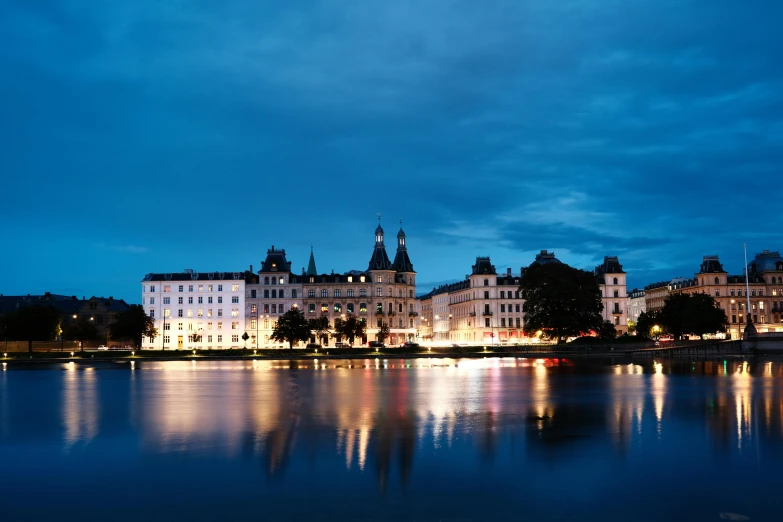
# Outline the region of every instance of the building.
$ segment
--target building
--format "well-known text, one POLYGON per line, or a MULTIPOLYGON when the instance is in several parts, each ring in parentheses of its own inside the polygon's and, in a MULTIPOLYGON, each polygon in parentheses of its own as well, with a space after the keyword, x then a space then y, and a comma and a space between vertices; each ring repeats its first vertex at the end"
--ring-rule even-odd
POLYGON ((783 258, 778 251, 765 250, 755 255, 742 274, 731 275, 725 270, 717 255, 704 256, 698 272, 691 278, 677 278, 667 283, 656 283, 654 290, 656 295, 654 303, 650 298, 650 285, 645 288, 647 309, 651 310, 652 303, 657 311, 663 308, 663 302, 668 295, 675 293, 701 293, 713 296, 717 306, 724 310, 729 321, 729 332, 734 340, 741 338, 746 323, 745 318, 750 313, 758 332, 783 332, 783 258))
POLYGON ((68 296, 46 293, 41 295, 11 296, 0 295, 0 316, 25 306, 36 305, 51 306, 59 312, 61 319, 61 329, 65 330, 68 326, 81 320, 90 321, 97 329, 97 341, 103 343, 109 343, 109 325, 114 322, 117 313, 128 310, 129 306, 123 299, 115 299, 111 296, 107 298, 93 296, 89 298, 84 297, 80 299, 75 296, 68 296))
POLYGON ((628 294, 626 302, 626 307, 628 315, 628 319, 629 325, 632 321, 635 325, 641 313, 646 312, 645 290, 633 289, 628 294))
POLYGON ((644 289, 645 301, 645 309, 647 313, 658 312, 663 308, 666 297, 668 297, 668 288, 671 282, 663 281, 662 282, 658 282, 647 285, 644 289))
POLYGON ((245 321, 245 287, 248 282, 257 282, 252 271, 214 272, 196 272, 190 268, 178 273, 149 273, 142 279, 142 305, 149 316, 153 318, 159 335, 154 340, 144 339, 142 349, 210 349, 239 348, 245 345, 242 335, 247 331, 245 321))
POLYGON ((307 272, 301 276, 302 294, 302 305, 306 318, 328 317, 330 328, 334 328, 334 320, 353 315, 366 322, 366 338, 360 341, 376 340, 382 325, 389 326, 389 335, 385 342, 393 345, 415 340, 418 332, 418 307, 416 301, 416 274, 407 251, 406 235, 401 228, 397 235, 397 248, 394 262, 390 261, 385 248, 383 228, 379 224, 375 233, 375 245, 366 271, 353 270, 340 274, 317 274, 314 257, 312 251, 307 272))
POLYGON ((597 266, 594 271, 601 292, 603 308, 602 313, 603 319, 612 323, 615 327, 615 331, 618 336, 627 333, 626 275, 617 257, 613 256, 605 256, 602 264, 597 266))

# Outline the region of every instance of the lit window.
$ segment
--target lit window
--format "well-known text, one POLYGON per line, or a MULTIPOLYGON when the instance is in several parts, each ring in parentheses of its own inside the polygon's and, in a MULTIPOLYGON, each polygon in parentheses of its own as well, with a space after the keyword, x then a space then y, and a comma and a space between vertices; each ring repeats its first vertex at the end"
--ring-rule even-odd
POLYGON ((257 323, 256 319, 252 319, 250 325, 251 329, 256 329, 257 327, 257 323))
POLYGON ((364 283, 365 281, 365 276, 363 275, 361 276, 360 277, 360 282, 364 283))
POLYGON ((315 304, 311 303, 308 306, 308 312, 311 313, 315 313, 315 304))
POLYGON ((284 284, 284 279, 285 278, 281 277, 279 279, 279 284, 282 285, 284 284))
POLYGON ((193 311, 192 309, 188 309, 187 314, 188 317, 193 317, 193 311))
POLYGON ((203 291, 203 285, 198 285, 198 291, 201 292, 203 291))
POLYGON ((223 324, 222 322, 218 322, 217 325, 217 330, 222 330, 222 326, 223 324))
POLYGON ((382 283, 382 276, 378 275, 377 277, 376 275, 376 282, 378 283, 382 283))
POLYGON ((348 276, 347 278, 347 282, 353 282, 353 278, 352 276, 348 276))
POLYGON ((334 312, 337 313, 341 313, 342 309, 342 305, 339 303, 335 303, 334 306, 334 312))
POLYGON ((207 324, 207 328, 208 330, 212 330, 213 323, 212 322, 208 322, 207 324))
POLYGON ((207 285, 207 290, 208 292, 212 292, 213 290, 213 285, 209 284, 211 285, 207 285))
POLYGON ((234 292, 239 291, 239 285, 237 284, 232 284, 232 291, 234 292))
POLYGON ((324 313, 328 313, 328 305, 324 303, 321 306, 321 312, 324 313))
POLYGON ((232 322, 231 330, 237 330, 238 328, 238 322, 232 322))
POLYGON ((164 285, 163 288, 163 292, 170 292, 170 286, 168 285, 164 285))
POLYGON ((352 303, 348 303, 347 306, 347 312, 352 314, 353 312, 354 314, 354 304, 352 303))
POLYGON ((198 317, 202 317, 203 315, 203 309, 198 309, 198 317))
POLYGON ((376 287, 376 296, 380 296, 379 297, 383 295, 383 291, 382 288, 378 287, 377 289, 376 287))

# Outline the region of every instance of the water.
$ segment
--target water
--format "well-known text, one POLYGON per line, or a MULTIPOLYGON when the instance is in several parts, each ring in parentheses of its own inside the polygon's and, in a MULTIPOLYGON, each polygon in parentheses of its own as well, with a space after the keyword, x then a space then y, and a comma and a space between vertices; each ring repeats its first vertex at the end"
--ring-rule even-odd
POLYGON ((12 366, 0 373, 0 520, 218 520, 461 521, 495 520, 574 521, 714 521, 742 515, 754 520, 781 520, 779 465, 783 456, 783 363, 772 361, 647 362, 634 365, 561 360, 506 359, 389 361, 370 359, 308 362, 228 361, 141 362, 120 364, 12 366))

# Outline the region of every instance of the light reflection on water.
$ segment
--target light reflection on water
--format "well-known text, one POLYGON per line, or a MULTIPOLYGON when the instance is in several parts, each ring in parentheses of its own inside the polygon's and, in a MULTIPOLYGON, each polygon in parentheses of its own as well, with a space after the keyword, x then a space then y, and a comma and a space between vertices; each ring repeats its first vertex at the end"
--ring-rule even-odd
POLYGON ((244 516, 251 512, 245 496, 263 499, 270 518, 322 516, 315 503, 286 503, 306 484, 318 484, 307 495, 328 507, 345 487, 354 494, 353 510, 321 519, 483 520, 514 515, 513 502, 534 498, 543 504, 527 508, 533 519, 556 520, 575 516, 588 520, 705 517, 724 511, 780 516, 779 508, 765 500, 778 472, 772 464, 780 457, 783 438, 783 363, 771 361, 656 361, 616 364, 550 359, 378 359, 286 361, 217 361, 197 359, 184 361, 140 361, 122 365, 15 367, 0 373, 0 458, 7 470, 0 480, 0 491, 14 493, 5 504, 8 515, 51 516, 46 505, 30 505, 25 481, 49 488, 54 496, 72 494, 70 487, 107 489, 96 502, 109 504, 119 498, 105 477, 146 485, 138 494, 173 511, 146 512, 141 506, 112 516, 119 519, 181 517, 244 516), (155 495, 160 485, 198 500, 191 507, 155 495), (651 486, 662 500, 641 515, 637 509, 651 486), (733 487, 739 476, 744 484, 741 494, 733 487))

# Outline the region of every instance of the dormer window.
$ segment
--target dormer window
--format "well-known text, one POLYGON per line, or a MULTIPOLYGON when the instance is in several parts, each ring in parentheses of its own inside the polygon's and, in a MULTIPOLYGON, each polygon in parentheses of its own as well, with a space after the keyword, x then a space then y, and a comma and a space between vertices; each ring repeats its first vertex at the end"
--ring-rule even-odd
POLYGON ((310 284, 311 283, 314 283, 314 277, 311 276, 309 279, 310 284))
POLYGON ((363 275, 361 276, 360 277, 360 282, 364 283, 365 281, 365 276, 363 275))
POLYGON ((353 282, 353 278, 352 276, 348 276, 347 278, 347 282, 353 282))

